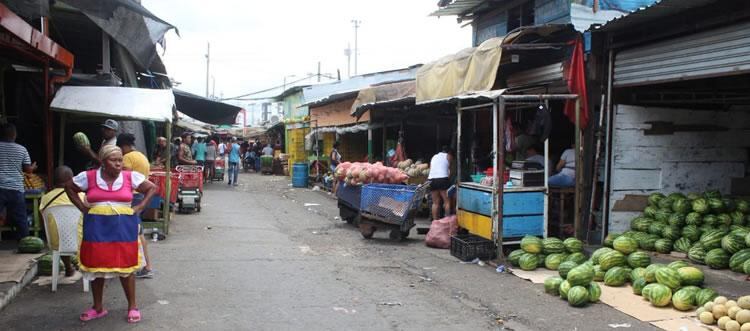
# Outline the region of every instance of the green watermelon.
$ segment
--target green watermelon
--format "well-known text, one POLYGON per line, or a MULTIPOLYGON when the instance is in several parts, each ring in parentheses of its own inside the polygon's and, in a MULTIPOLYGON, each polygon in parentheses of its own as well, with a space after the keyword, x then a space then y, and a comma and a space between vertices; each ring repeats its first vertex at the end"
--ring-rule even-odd
POLYGON ((521 256, 525 253, 522 249, 516 249, 511 252, 508 256, 508 260, 510 261, 512 265, 518 267, 519 265, 519 260, 521 256))
POLYGON ((632 281, 637 280, 635 279, 644 278, 645 280, 646 268, 642 267, 639 267, 635 268, 631 271, 629 279, 632 281))
MULTIPOLYGON (((650 291, 648 298, 652 305, 659 307, 664 307, 670 304, 672 295, 672 291, 669 287, 662 284, 653 284, 655 285, 650 291)), ((668 268, 659 269, 661 270, 672 270, 668 268)))
POLYGON ((715 198, 719 199, 721 198, 721 194, 720 191, 716 190, 706 190, 703 195, 706 199, 715 198))
POLYGON ((662 234, 662 238, 674 241, 680 238, 681 234, 682 231, 680 227, 674 226, 667 226, 663 229, 662 234))
POLYGON ((672 247, 673 245, 671 240, 667 239, 660 239, 655 242, 655 247, 656 251, 660 253, 667 254, 671 252, 672 251, 672 247))
POLYGON ((621 236, 614 240, 613 245, 614 249, 626 255, 636 251, 638 247, 638 242, 634 239, 629 237, 621 236))
POLYGON ((675 251, 683 253, 687 253, 692 245, 692 242, 687 238, 683 237, 676 240, 673 247, 675 251))
POLYGON ((706 226, 714 227, 718 225, 719 222, 717 216, 712 214, 708 214, 710 215, 705 215, 702 220, 702 224, 706 226))
POLYGON ((648 217, 646 218, 651 218, 655 217, 655 215, 658 209, 658 207, 648 205, 644 210, 644 216, 648 217))
POLYGON ((675 213, 669 216, 668 223, 671 226, 680 228, 684 226, 686 223, 686 215, 684 214, 679 213, 675 213))
POLYGON ((679 198, 675 199, 672 205, 672 211, 676 213, 682 214, 686 214, 690 212, 692 207, 691 203, 689 200, 682 198, 679 198))
POLYGON ((627 282, 629 275, 628 270, 622 267, 613 267, 607 271, 605 275, 604 280, 605 285, 610 286, 616 287, 617 286, 621 286, 627 282))
POLYGON ((610 249, 613 245, 613 241, 618 237, 622 235, 621 234, 615 233, 609 233, 605 238, 603 244, 606 247, 610 247, 610 249))
POLYGON ((654 251, 655 249, 656 240, 661 239, 657 236, 651 235, 650 236, 643 239, 643 240, 639 241, 639 248, 640 248, 647 251, 654 251))
POLYGON ((638 278, 634 280, 633 281, 632 285, 633 293, 637 295, 641 295, 642 293, 643 288, 648 284, 645 279, 646 278, 638 278))
POLYGON ((700 231, 696 225, 686 225, 682 230, 682 237, 686 238, 690 240, 690 242, 695 242, 699 240, 701 232, 700 231))
POLYGON ((611 251, 602 255, 599 259, 599 264, 602 270, 607 271, 612 268, 618 266, 624 266, 626 263, 626 257, 621 252, 617 251, 611 251))
POLYGON ((581 264, 587 261, 587 260, 586 256, 583 253, 579 252, 575 252, 577 253, 573 253, 567 256, 564 261, 572 261, 578 263, 576 264, 581 264))
POLYGON ((748 233, 745 237, 745 242, 746 246, 750 247, 750 233, 748 233))
POLYGON ((723 211, 725 206, 724 205, 723 201, 719 198, 709 198, 708 200, 708 204, 711 211, 715 213, 719 213, 723 211))
POLYGON ((737 200, 736 205, 736 211, 738 211, 744 213, 750 213, 750 205, 747 201, 743 200, 737 200))
POLYGON ((695 267, 690 266, 686 266, 678 269, 677 270, 680 280, 682 286, 700 286, 703 284, 705 277, 703 272, 699 269, 695 267))
POLYGON ((570 305, 576 307, 581 307, 585 305, 589 302, 589 293, 585 286, 572 286, 567 294, 567 298, 570 305))
POLYGON ((743 226, 745 223, 746 215, 742 212, 737 210, 737 211, 732 212, 730 215, 732 219, 732 224, 735 225, 743 226))
POLYGON ((722 198, 723 208, 723 210, 729 213, 730 213, 736 210, 736 205, 735 201, 729 198, 722 198))
POLYGON ((594 276, 594 268, 590 266, 586 265, 580 265, 575 267, 568 272, 566 280, 573 286, 582 286, 586 285, 592 281, 594 276))
POLYGON ((651 193, 648 198, 648 202, 650 206, 658 206, 659 202, 666 197, 664 194, 660 193, 651 193))
POLYGON ((561 284, 564 280, 560 277, 556 276, 551 276, 553 277, 548 277, 544 282, 544 289, 546 293, 554 295, 559 295, 559 289, 561 284))
POLYGON ((664 229, 667 225, 666 223, 656 222, 649 224, 649 229, 648 233, 659 236, 662 234, 664 229))
POLYGON ((45 244, 40 238, 32 236, 28 236, 21 239, 18 244, 18 253, 30 253, 34 254, 39 253, 45 248, 45 244))
POLYGON ((522 250, 528 253, 534 254, 538 254, 542 252, 542 241, 540 238, 533 236, 525 236, 521 241, 520 245, 522 250))
POLYGON ((523 270, 529 271, 534 270, 537 268, 540 262, 539 256, 537 254, 523 253, 519 260, 519 267, 523 270))
POLYGON ((550 270, 558 270, 560 264, 562 263, 565 256, 564 254, 551 254, 546 257, 544 262, 545 268, 546 268, 550 270))
POLYGON ((687 311, 692 309, 695 304, 695 298, 696 292, 690 289, 680 289, 673 294, 671 299, 673 307, 678 310, 683 311, 687 311))
POLYGON ((714 248, 716 249, 709 250, 706 254, 704 260, 707 266, 713 269, 724 269, 728 267, 729 263, 730 255, 724 250, 720 248, 714 248))
POLYGON ((658 204, 659 209, 665 210, 669 210, 671 212, 673 201, 674 203, 674 198, 667 197, 667 198, 660 200, 658 204))
POLYGON ((701 264, 705 264, 705 258, 706 252, 702 245, 698 244, 693 245, 688 252, 688 257, 692 262, 701 264))
MULTIPOLYGON (((667 224, 668 220, 671 215, 672 214, 671 209, 658 209, 654 217, 654 218, 655 223, 667 224)), ((656 234, 658 233, 654 233, 652 234, 656 234)))
POLYGON ((674 200, 679 199, 686 199, 686 197, 683 193, 677 192, 673 192, 669 194, 668 193, 667 198, 674 200))
POLYGON ((604 280, 604 279, 606 272, 602 270, 600 266, 598 265, 594 265, 594 274, 593 281, 599 282, 604 280))
POLYGON ((750 235, 750 228, 746 227, 738 226, 734 226, 730 227, 732 228, 729 234, 733 235, 737 237, 742 241, 742 243, 746 245, 744 239, 749 233, 750 235))
POLYGON ((743 265, 746 261, 750 260, 750 248, 740 250, 732 255, 729 261, 729 267, 732 271, 739 272, 743 272, 743 265))
POLYGON ((738 252, 746 247, 744 242, 744 238, 741 238, 731 234, 728 234, 723 237, 721 241, 721 247, 730 254, 733 254, 738 252))
POLYGON ((563 241, 554 237, 550 237, 542 240, 542 245, 544 254, 548 254, 563 253, 565 249, 564 244, 563 246, 563 241))
POLYGON ((742 266, 742 272, 747 275, 750 275, 750 260, 748 260, 744 262, 742 266))
POLYGON ((666 268, 660 268, 655 272, 655 276, 658 283, 667 286, 671 289, 674 290, 678 289, 681 285, 681 279, 679 273, 674 269, 668 267, 666 268))
POLYGON ((702 197, 701 196, 701 195, 697 193, 693 192, 686 194, 686 198, 691 201, 695 200, 702 197))
POLYGON ((599 264, 599 260, 602 255, 608 252, 610 252, 614 250, 608 247, 603 247, 594 251, 591 256, 591 261, 595 264, 599 264))
POLYGON ((639 217, 641 216, 634 218, 631 222, 631 229, 635 231, 646 232, 648 231, 650 225, 653 221, 652 219, 645 217, 639 217))
POLYGON ((678 261, 674 261, 668 264, 667 267, 677 270, 680 268, 685 267, 690 265, 687 261, 681 260, 676 260, 678 261))
POLYGON ((702 221, 702 216, 700 213, 696 212, 691 212, 686 215, 685 220, 686 225, 694 225, 696 226, 701 225, 702 221))
POLYGON ((712 289, 708 288, 704 288, 700 290, 695 294, 695 302, 697 306, 703 306, 708 302, 710 302, 714 300, 718 295, 718 293, 712 289))
POLYGON ((663 286, 663 285, 656 283, 651 283, 644 286, 641 291, 642 293, 640 294, 644 297, 643 298, 650 301, 650 299, 651 291, 658 286, 663 286))
POLYGON ((724 232, 720 230, 716 230, 706 233, 704 233, 699 241, 705 249, 709 250, 721 247, 721 241, 724 235, 724 232))
POLYGON ((704 198, 699 198, 692 201, 692 209, 693 211, 698 213, 704 215, 708 213, 710 208, 709 207, 708 201, 704 198))
POLYGON ((576 238, 571 238, 564 239, 563 243, 566 249, 569 253, 576 253, 583 252, 583 242, 580 240, 576 238))
POLYGON ((559 273, 562 278, 567 278, 567 276, 568 272, 574 268, 579 265, 576 262, 572 261, 564 261, 559 265, 558 270, 559 273))
POLYGON ((567 295, 571 287, 570 283, 566 280, 564 280, 560 285, 559 289, 559 293, 561 298, 566 300, 567 299, 567 295))
POLYGON ((650 265, 646 268, 646 272, 644 276, 645 280, 649 283, 651 283, 656 282, 656 279, 655 272, 662 268, 667 268, 667 266, 663 264, 657 263, 655 263, 650 265))
POLYGON ((646 253, 641 251, 636 251, 627 256, 627 261, 628 265, 632 268, 644 267, 644 268, 648 266, 651 262, 650 256, 646 253))
POLYGON ((593 303, 598 302, 601 296, 602 291, 598 284, 594 282, 592 282, 588 285, 587 289, 589 293, 589 302, 593 303))
MULTIPOLYGON (((44 276, 48 276, 52 275, 52 264, 53 258, 51 254, 47 254, 40 257, 37 261, 37 266, 38 274, 44 276)), ((62 261, 60 259, 59 264, 59 271, 62 272, 66 269, 62 261)))
POLYGON ((722 214, 717 215, 717 217, 719 225, 722 225, 731 226, 733 222, 732 218, 729 214, 725 213, 720 213, 722 214))

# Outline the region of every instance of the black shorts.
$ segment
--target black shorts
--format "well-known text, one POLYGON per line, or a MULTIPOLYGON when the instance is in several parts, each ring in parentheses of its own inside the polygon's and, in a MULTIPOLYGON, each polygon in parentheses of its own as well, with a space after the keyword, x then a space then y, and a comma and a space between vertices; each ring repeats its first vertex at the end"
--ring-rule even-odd
POLYGON ((447 190, 452 185, 449 179, 450 178, 433 178, 435 179, 430 179, 430 190, 433 191, 440 191, 447 190))

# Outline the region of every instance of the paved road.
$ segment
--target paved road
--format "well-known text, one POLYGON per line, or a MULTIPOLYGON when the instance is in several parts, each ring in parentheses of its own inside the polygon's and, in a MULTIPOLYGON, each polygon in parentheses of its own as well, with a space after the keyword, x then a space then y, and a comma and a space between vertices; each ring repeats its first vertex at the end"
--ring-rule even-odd
POLYGON ((125 323, 126 305, 119 283, 108 283, 105 301, 111 315, 103 319, 86 323, 78 322, 77 315, 91 303, 89 295, 82 293, 79 284, 63 286, 54 294, 46 287, 30 286, 9 306, 0 313, 0 324, 6 330, 111 330, 132 329, 155 330, 558 330, 604 330, 611 323, 630 323, 635 331, 654 329, 600 303, 583 309, 571 308, 563 301, 543 293, 543 288, 507 274, 497 274, 491 267, 460 264, 446 251, 427 248, 415 233, 405 242, 390 242, 387 232, 377 233, 374 240, 363 240, 356 229, 336 219, 337 211, 334 201, 326 193, 289 188, 287 178, 241 174, 241 186, 233 188, 218 183, 207 185, 203 210, 200 214, 180 215, 173 224, 169 239, 150 246, 157 272, 155 279, 138 281, 138 297, 144 320, 136 326, 125 323))

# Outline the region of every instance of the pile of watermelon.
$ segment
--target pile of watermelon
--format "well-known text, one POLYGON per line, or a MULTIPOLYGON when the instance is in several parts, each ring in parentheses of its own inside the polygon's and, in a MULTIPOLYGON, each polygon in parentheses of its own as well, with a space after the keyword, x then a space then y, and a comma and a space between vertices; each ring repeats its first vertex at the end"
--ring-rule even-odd
POLYGON ((559 295, 562 299, 567 301, 572 307, 583 307, 590 303, 594 303, 598 301, 601 295, 601 289, 597 283, 593 280, 594 276, 594 268, 590 265, 585 263, 576 266, 564 272, 560 272, 560 276, 555 276, 545 279, 544 284, 545 292, 552 295, 559 295))
POLYGON ((557 270, 563 265, 569 262, 577 265, 585 262, 587 258, 583 251, 583 242, 575 238, 567 238, 564 241, 558 238, 550 237, 543 239, 533 236, 526 236, 521 240, 520 247, 522 248, 513 251, 507 256, 512 265, 528 271, 534 270, 540 267, 544 267, 550 270, 557 270))
POLYGON ((720 296, 712 300, 707 302, 696 311, 696 315, 702 323, 709 325, 717 325, 721 330, 734 331, 745 331, 750 330, 750 296, 745 296, 739 297, 736 301, 720 296))
POLYGON ((605 241, 605 246, 613 247, 615 239, 624 236, 635 240, 639 249, 667 254, 673 251, 685 253, 692 262, 706 265, 714 269, 726 269, 750 275, 750 205, 747 201, 722 197, 718 191, 707 191, 701 195, 693 193, 685 195, 681 193, 672 193, 668 195, 653 193, 648 197, 649 205, 644 209, 643 214, 631 220, 631 231, 621 234, 610 234, 605 241))

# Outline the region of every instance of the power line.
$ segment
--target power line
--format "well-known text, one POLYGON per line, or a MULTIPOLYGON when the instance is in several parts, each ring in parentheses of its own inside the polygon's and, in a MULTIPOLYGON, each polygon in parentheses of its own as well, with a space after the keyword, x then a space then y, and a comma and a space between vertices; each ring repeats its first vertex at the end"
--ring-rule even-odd
MULTIPOLYGON (((250 96, 275 90, 280 88, 284 88, 286 85, 290 85, 298 83, 304 81, 313 77, 317 76, 317 74, 308 74, 308 75, 300 79, 294 81, 288 82, 284 85, 280 85, 268 88, 261 90, 248 93, 233 97, 220 99, 221 101, 234 100, 254 100, 269 99, 267 98, 258 98, 242 99, 249 96, 250 96)), ((326 76, 327 78, 331 77, 326 76)))

